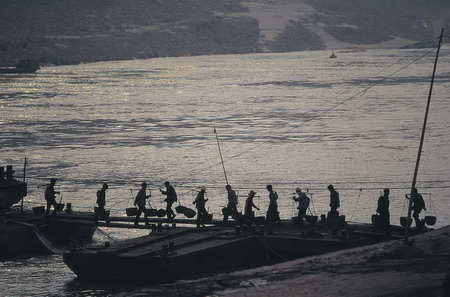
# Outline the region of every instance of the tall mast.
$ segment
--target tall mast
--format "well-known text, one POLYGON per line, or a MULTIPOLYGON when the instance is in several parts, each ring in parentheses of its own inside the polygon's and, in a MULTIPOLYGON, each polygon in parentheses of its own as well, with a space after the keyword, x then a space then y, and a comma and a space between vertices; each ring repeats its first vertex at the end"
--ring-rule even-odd
POLYGON ((416 162, 414 174, 411 187, 409 199, 408 212, 406 225, 405 232, 405 237, 404 242, 408 244, 408 239, 409 233, 411 216, 413 199, 413 194, 416 184, 419 166, 423 145, 425 134, 428 116, 432 93, 434 81, 437 65, 438 58, 443 37, 444 28, 442 28, 441 33, 439 37, 439 41, 436 54, 433 71, 431 81, 428 98, 424 119, 422 131, 419 148, 416 162))
POLYGON ((226 172, 223 159, 221 151, 218 137, 215 126, 214 127, 214 133, 216 136, 217 144, 221 160, 222 165, 225 178, 226 184, 229 185, 226 172))

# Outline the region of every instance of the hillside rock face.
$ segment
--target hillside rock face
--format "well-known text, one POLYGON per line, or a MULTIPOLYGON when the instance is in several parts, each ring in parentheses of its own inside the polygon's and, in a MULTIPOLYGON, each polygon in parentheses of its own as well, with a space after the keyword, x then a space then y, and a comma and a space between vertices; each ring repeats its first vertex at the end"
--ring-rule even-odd
POLYGON ((349 0, 212 0, 108 0, 58 0, 16 0, 0 2, 0 65, 13 65, 20 59, 38 59, 43 63, 60 64, 168 56, 294 51, 354 47, 368 47, 398 38, 409 44, 429 40, 436 36, 441 28, 450 24, 450 0, 381 0, 371 1, 349 0))

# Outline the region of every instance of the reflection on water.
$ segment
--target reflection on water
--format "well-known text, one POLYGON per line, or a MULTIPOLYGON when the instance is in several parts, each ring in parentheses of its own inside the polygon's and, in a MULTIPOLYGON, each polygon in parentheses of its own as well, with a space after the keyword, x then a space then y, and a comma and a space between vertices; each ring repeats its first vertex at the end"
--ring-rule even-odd
MULTIPOLYGON (((400 72, 395 72, 426 51, 390 50, 339 54, 338 59, 328 59, 329 53, 319 52, 167 58, 137 61, 111 62, 45 68, 33 75, 0 75, 0 139, 3 163, 19 166, 25 156, 30 160, 27 175, 30 190, 25 206, 42 204, 43 184, 53 177, 57 178, 62 202, 71 202, 74 210, 92 210, 96 192, 103 182, 108 182, 107 205, 113 215, 125 215, 125 208, 130 206, 141 182, 146 181, 152 190, 152 206, 162 208, 164 196, 157 191, 167 179, 176 187, 182 205, 191 205, 199 186, 206 185, 209 211, 219 218, 221 208, 226 202, 225 182, 213 130, 217 129, 228 178, 240 196, 240 209, 250 188, 258 192, 254 202, 264 210, 268 203, 265 185, 272 184, 279 195, 279 207, 282 217, 289 218, 295 210, 292 200, 293 190, 298 186, 312 193, 311 211, 319 215, 328 211, 328 184, 333 184, 341 195, 341 212, 348 220, 370 222, 380 192, 388 186, 391 190, 391 221, 396 224, 400 216, 406 214, 404 194, 408 193, 414 168, 434 56, 430 55, 400 72)), ((137 287, 78 283, 72 272, 63 264, 59 255, 0 262, 1 278, 5 295, 125 296, 178 294, 164 287, 137 287)), ((449 129, 450 102, 447 97, 450 87, 449 49, 444 47, 440 58, 417 188, 423 193, 429 214, 438 216, 437 227, 448 224, 446 193, 450 186, 449 129)), ((105 230, 111 237, 119 239, 140 234, 121 230, 105 230)), ((107 239, 100 231, 95 238, 101 242, 107 239)))

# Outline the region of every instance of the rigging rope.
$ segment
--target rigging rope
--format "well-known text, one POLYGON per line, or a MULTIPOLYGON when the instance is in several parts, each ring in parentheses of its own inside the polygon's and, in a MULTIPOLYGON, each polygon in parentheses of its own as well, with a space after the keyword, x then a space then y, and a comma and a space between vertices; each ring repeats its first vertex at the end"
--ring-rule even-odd
POLYGON ((97 227, 95 232, 97 232, 106 237, 114 242, 118 242, 119 240, 109 233, 106 232, 99 228, 98 229, 97 227))
MULTIPOLYGON (((254 239, 255 238, 264 246, 265 250, 271 251, 274 254, 284 261, 288 261, 288 259, 284 257, 271 248, 257 236, 253 235, 254 239)), ((268 257, 268 255, 265 256, 268 257)), ((264 237, 265 239, 265 236, 264 237)))
MULTIPOLYGON (((364 89, 341 101, 335 104, 330 108, 321 111, 309 118, 308 118, 303 122, 288 129, 281 133, 277 129, 277 134, 282 135, 307 124, 340 106, 359 96, 363 96, 366 92, 414 63, 428 55, 436 49, 433 48, 413 60, 390 74, 369 85, 364 89)), ((398 64, 413 55, 421 49, 417 49, 409 53, 406 56, 402 57, 395 62, 374 74, 377 75, 398 64)), ((237 153, 228 158, 229 161, 252 151, 267 143, 263 142, 253 146, 250 148, 237 153)), ((215 167, 222 164, 223 165, 227 160, 222 161, 224 162, 218 162, 200 170, 189 175, 194 176, 199 173, 206 170, 210 170, 215 167)), ((187 184, 192 184, 190 185, 201 182, 194 182, 190 179, 177 184, 177 187, 183 187, 187 184)), ((424 186, 420 188, 434 188, 443 189, 450 188, 450 186, 430 186, 428 187, 424 186)), ((359 188, 359 189, 370 190, 379 189, 372 187, 359 188)), ((324 183, 321 181, 308 181, 311 183, 324 183)), ((392 189, 407 189, 403 187, 392 187, 392 189)), ((366 183, 380 184, 382 182, 363 182, 366 183)), ((351 190, 356 188, 343 188, 340 190, 351 190)), ((202 162, 206 165, 212 158, 202 162)), ((336 96, 338 97, 348 91, 346 90, 336 96)), ((434 39, 428 42, 430 45, 435 39, 434 39)), ((276 184, 289 184, 280 182, 276 184)), ((400 182, 387 182, 390 183, 402 183, 400 182)), ((446 183, 450 181, 442 181, 446 183)), ((133 198, 131 192, 131 200, 133 198)), ((302 113, 307 115, 307 112, 302 113)), ((288 183, 292 185, 292 182, 288 183)), ((127 207, 129 202, 127 201, 127 207)))
MULTIPOLYGON (((310 194, 311 198, 310 197, 311 204, 313 208, 314 215, 316 215, 315 206, 314 207, 313 193, 309 193, 309 189, 307 189, 307 193, 310 194)), ((311 209, 310 212, 312 216, 313 214, 311 213, 311 209)), ((309 207, 308 209, 310 209, 309 207)))
POLYGON ((350 220, 351 221, 353 221, 354 214, 355 214, 358 204, 359 203, 362 192, 362 189, 359 189, 359 192, 357 201, 351 217, 350 220))
MULTIPOLYGON (((316 119, 359 96, 364 95, 367 91, 381 83, 385 81, 389 78, 421 59, 433 52, 436 48, 431 49, 395 71, 373 83, 367 87, 363 90, 358 92, 351 96, 335 104, 331 107, 322 111, 311 117, 306 119, 305 121, 288 129, 283 132, 277 131, 277 135, 281 135, 285 134, 306 124, 316 119)), ((261 143, 257 144, 248 149, 242 151, 228 158, 228 160, 234 159, 252 151, 261 146, 266 144, 266 141, 261 143)), ((223 162, 218 162, 198 171, 193 173, 193 176, 203 171, 212 169, 212 168, 227 162, 227 160, 223 160, 223 162)), ((405 57, 397 61, 397 63, 405 59, 405 57)), ((409 54, 408 56, 416 52, 415 50, 414 52, 409 54)), ((306 114, 307 112, 302 113, 306 114)), ((388 68, 392 66, 386 67, 388 68)))

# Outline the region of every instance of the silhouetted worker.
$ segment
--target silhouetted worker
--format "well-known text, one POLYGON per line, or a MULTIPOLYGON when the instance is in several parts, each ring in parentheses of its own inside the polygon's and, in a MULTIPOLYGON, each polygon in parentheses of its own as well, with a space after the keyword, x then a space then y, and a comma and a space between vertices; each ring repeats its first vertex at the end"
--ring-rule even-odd
POLYGON ((336 210, 340 207, 340 203, 339 194, 334 188, 331 184, 327 187, 330 192, 330 205, 329 203, 330 208, 327 219, 329 221, 329 225, 332 230, 332 233, 333 237, 337 237, 337 231, 341 224, 339 221, 339 212, 336 210))
POLYGON ((47 203, 45 217, 49 218, 50 207, 53 206, 54 209, 52 213, 52 217, 56 217, 57 208, 56 195, 54 194, 59 194, 59 192, 55 191, 54 187, 56 183, 56 179, 51 179, 49 184, 47 186, 45 192, 45 196, 44 196, 47 203))
POLYGON ((255 193, 252 189, 248 194, 248 198, 246 199, 244 213, 246 218, 246 222, 248 226, 251 226, 251 224, 254 218, 254 212, 251 210, 254 208, 258 209, 256 210, 261 210, 254 204, 253 199, 255 197, 256 191, 255 193))
MULTIPOLYGON (((417 188, 413 188, 412 197, 411 196, 413 204, 412 206, 413 214, 414 215, 412 215, 415 221, 416 228, 420 228, 424 226, 420 220, 419 215, 421 213, 422 209, 426 211, 425 203, 423 198, 421 194, 419 194, 417 188)), ((406 198, 409 199, 408 195, 406 195, 406 198)))
POLYGON ((389 233, 390 223, 390 218, 389 207, 390 203, 389 198, 390 190, 386 188, 383 192, 385 193, 384 194, 380 196, 378 200, 376 212, 380 215, 380 220, 383 222, 383 226, 385 230, 385 233, 389 233))
POLYGON ((236 222, 237 208, 238 198, 236 192, 232 189, 231 185, 226 185, 226 187, 228 194, 228 202, 224 216, 223 221, 226 222, 228 221, 228 218, 231 214, 231 216, 236 222))
POLYGON ((334 188, 331 184, 327 187, 330 192, 330 202, 329 207, 330 205, 330 210, 329 215, 332 216, 338 216, 339 214, 340 213, 336 210, 340 207, 340 201, 339 194, 334 188))
POLYGON ((293 200, 299 203, 298 204, 297 210, 298 208, 298 215, 299 221, 298 223, 301 227, 303 224, 303 218, 306 218, 306 213, 310 203, 310 198, 303 192, 302 192, 300 188, 296 188, 296 192, 298 196, 299 197, 293 197, 293 200))
POLYGON ((147 182, 143 182, 141 185, 141 188, 136 196, 136 197, 133 204, 138 206, 138 211, 135 219, 134 226, 138 226, 140 214, 144 213, 144 221, 146 226, 148 223, 148 218, 145 205, 146 205, 146 199, 147 199, 152 196, 150 195, 146 195, 147 182))
POLYGON ((200 191, 195 199, 193 203, 196 206, 197 210, 197 229, 201 226, 205 226, 203 222, 207 213, 205 206, 205 205, 208 200, 205 196, 206 188, 202 186, 200 191))
POLYGON ((166 210, 167 217, 170 221, 171 220, 176 216, 172 208, 173 203, 177 201, 177 194, 174 188, 170 183, 171 182, 167 181, 165 183, 166 191, 160 190, 162 194, 166 195, 167 196, 165 200, 163 200, 167 203, 166 210))
POLYGON ((280 223, 281 225, 281 220, 279 215, 277 202, 278 198, 277 192, 273 191, 273 189, 272 185, 267 185, 266 188, 268 190, 269 194, 269 208, 268 206, 266 221, 270 222, 271 221, 277 221, 279 225, 280 223))
POLYGON ((95 214, 95 221, 98 221, 99 216, 107 222, 109 222, 108 215, 105 209, 106 201, 106 191, 108 188, 108 184, 106 183, 104 183, 101 189, 97 191, 97 198, 96 202, 98 206, 98 210, 95 214))

